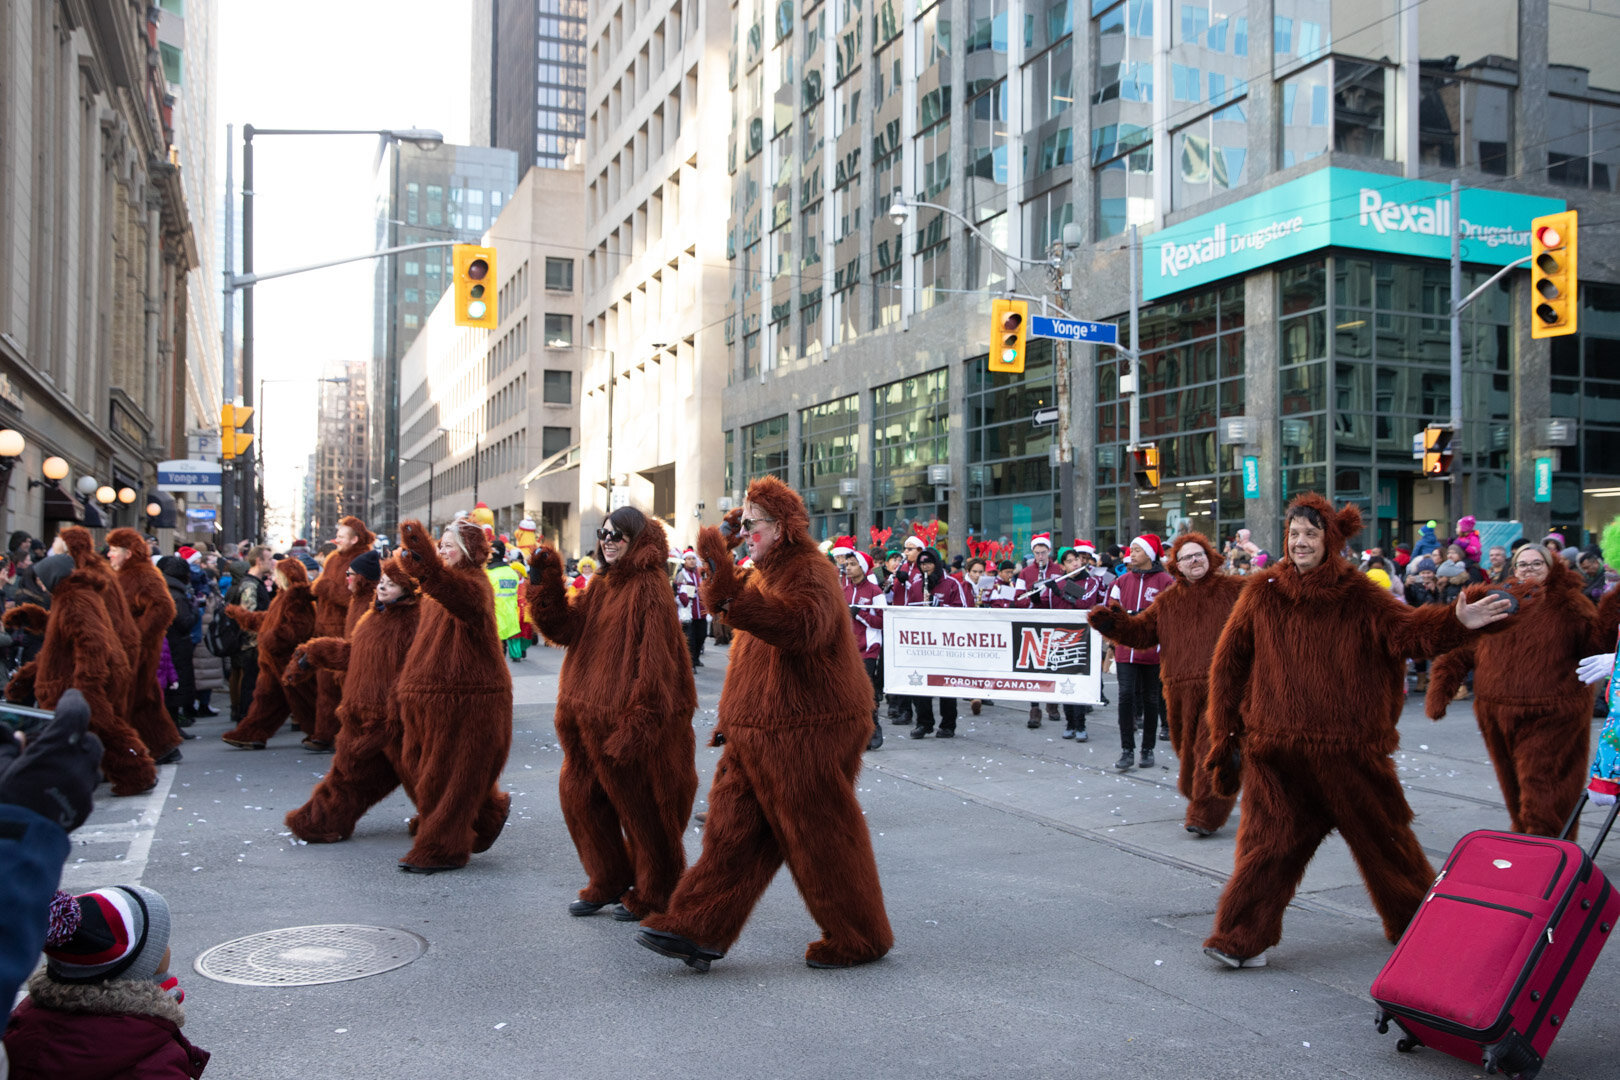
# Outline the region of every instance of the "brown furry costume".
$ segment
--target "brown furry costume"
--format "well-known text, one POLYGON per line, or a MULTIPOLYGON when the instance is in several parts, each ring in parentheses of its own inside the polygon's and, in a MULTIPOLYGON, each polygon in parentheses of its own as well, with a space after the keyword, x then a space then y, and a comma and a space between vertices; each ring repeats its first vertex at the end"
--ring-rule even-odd
POLYGON ((76 569, 52 588, 50 612, 27 603, 4 615, 6 628, 22 626, 45 636, 38 658, 20 668, 6 688, 7 699, 18 703, 34 698, 41 708, 54 709, 63 691, 78 688, 91 708, 90 728, 103 742, 102 769, 117 796, 138 795, 156 785, 156 767, 143 741, 123 717, 130 673, 127 653, 106 612, 107 584, 90 571, 76 569))
POLYGON ((1172 749, 1179 761, 1178 789, 1189 801, 1185 824, 1189 831, 1213 832, 1226 822, 1236 800, 1213 794, 1201 764, 1209 752, 1210 736, 1204 721, 1210 665, 1218 638, 1243 587, 1243 579, 1217 573, 1225 561, 1204 535, 1190 531, 1176 539, 1163 563, 1177 584, 1157 597, 1148 608, 1132 617, 1116 602, 1091 610, 1090 623, 1112 642, 1134 649, 1160 648, 1160 666, 1172 749), (1210 568, 1198 582, 1188 582, 1176 564, 1182 549, 1191 544, 1205 549, 1210 568))
POLYGON ((259 673, 249 711, 238 726, 220 737, 227 742, 264 743, 278 731, 290 713, 304 732, 313 732, 315 689, 308 682, 292 688, 284 687, 280 678, 296 647, 313 636, 315 621, 314 601, 305 567, 298 559, 286 557, 275 564, 287 585, 277 590, 266 611, 249 611, 233 604, 224 611, 245 630, 257 634, 259 673))
POLYGON ((690 657, 680 626, 666 568, 667 536, 660 521, 652 519, 613 564, 603 559, 590 587, 570 602, 566 596, 560 557, 547 547, 538 553, 542 577, 530 600, 529 616, 549 641, 568 648, 559 677, 555 724, 565 756, 559 783, 562 812, 589 880, 579 899, 600 905, 618 899, 639 918, 665 909, 686 865, 683 838, 698 784, 692 718, 697 701, 690 657))
POLYGON ((375 584, 365 581, 366 589, 352 600, 349 611, 353 626, 346 639, 320 636, 298 647, 285 672, 288 684, 306 681, 317 670, 343 673, 342 696, 338 711, 340 723, 332 765, 303 806, 287 814, 284 821, 297 837, 311 843, 334 843, 348 838, 362 815, 403 783, 414 803, 413 785, 402 771, 402 732, 393 700, 394 685, 417 630, 420 608, 415 583, 395 559, 389 559, 382 571, 405 588, 404 596, 385 606, 375 606, 375 584))
POLYGON ((1319 495, 1308 492, 1289 505, 1313 509, 1325 523, 1326 554, 1319 565, 1302 574, 1289 558, 1250 576, 1219 640, 1211 668, 1207 719, 1213 743, 1204 763, 1216 794, 1236 795, 1237 775, 1231 764, 1240 749, 1244 805, 1236 842, 1235 869, 1222 894, 1207 947, 1240 959, 1256 956, 1281 940, 1283 913, 1319 844, 1335 826, 1349 846, 1391 942, 1403 932, 1435 875, 1410 826, 1412 816, 1390 756, 1399 744, 1396 725, 1404 700, 1404 667, 1407 657, 1430 658, 1472 638, 1449 605, 1408 608, 1338 554, 1362 526, 1354 505, 1337 512, 1319 495))
MULTIPOLYGON (((1620 590, 1611 591, 1603 600, 1603 615, 1582 592, 1584 581, 1563 559, 1554 555, 1545 582, 1533 586, 1514 581, 1505 587, 1520 601, 1520 611, 1502 627, 1440 657, 1432 666, 1426 698, 1426 714, 1438 721, 1470 670, 1475 671, 1475 714, 1493 764, 1514 832, 1556 836, 1581 797, 1589 777, 1591 720, 1594 688, 1582 684, 1574 672, 1582 657, 1613 649, 1620 606, 1620 590)), ((1474 586, 1467 591, 1471 601, 1495 586, 1474 586)))
POLYGON ((175 606, 165 580, 148 556, 149 547, 140 533, 126 527, 108 533, 107 545, 120 547, 132 552, 121 570, 114 571, 109 561, 94 550, 90 532, 73 526, 60 534, 81 570, 89 570, 113 585, 117 596, 107 603, 109 617, 127 652, 131 674, 125 697, 128 722, 142 739, 155 760, 163 757, 182 742, 179 732, 165 705, 163 688, 156 679, 165 634, 176 616, 175 606))
POLYGON ((497 786, 512 740, 512 681, 495 623, 493 591, 483 569, 490 547, 482 528, 469 520, 454 525, 469 558, 452 568, 443 562, 432 539, 420 521, 408 520, 401 524, 402 564, 420 582, 424 597, 417 632, 398 678, 396 695, 403 732, 403 774, 412 778, 419 813, 414 845, 401 862, 402 869, 452 869, 466 865, 470 854, 487 850, 503 830, 511 798, 497 786))
MULTIPOLYGON (((335 551, 329 555, 311 589, 316 601, 315 637, 343 637, 348 631, 347 620, 352 595, 345 573, 354 558, 370 549, 376 537, 359 518, 345 515, 338 524, 349 527, 357 541, 346 551, 335 551)), ((342 694, 338 676, 334 671, 323 669, 316 672, 315 685, 316 698, 315 723, 312 740, 330 745, 335 741, 339 727, 338 710, 342 694)))
POLYGON ((855 781, 872 728, 872 690, 860 658, 836 571, 814 545, 801 496, 772 475, 751 483, 746 500, 776 520, 781 534, 744 581, 735 571, 718 528, 706 527, 699 536, 699 556, 710 568, 702 599, 712 612, 722 612, 735 631, 716 732, 725 745, 711 788, 701 856, 683 877, 666 912, 642 921, 647 929, 677 935, 719 954, 733 945, 752 909, 784 860, 823 937, 807 947, 806 960, 816 966, 847 966, 883 957, 893 942, 868 828, 855 794, 855 781))

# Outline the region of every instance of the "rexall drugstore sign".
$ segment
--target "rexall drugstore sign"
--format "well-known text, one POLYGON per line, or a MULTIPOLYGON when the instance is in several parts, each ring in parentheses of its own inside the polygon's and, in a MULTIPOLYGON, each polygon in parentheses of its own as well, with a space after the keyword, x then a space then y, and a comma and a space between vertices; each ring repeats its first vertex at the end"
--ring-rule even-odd
MULTIPOLYGON (((1448 260, 1453 226, 1449 185, 1344 169, 1326 168, 1143 238, 1143 297, 1149 300, 1202 285, 1315 250, 1333 246, 1448 260)), ((1462 259, 1467 262, 1504 265, 1528 254, 1530 222, 1535 217, 1564 210, 1564 201, 1488 190, 1463 188, 1461 194, 1462 259)))

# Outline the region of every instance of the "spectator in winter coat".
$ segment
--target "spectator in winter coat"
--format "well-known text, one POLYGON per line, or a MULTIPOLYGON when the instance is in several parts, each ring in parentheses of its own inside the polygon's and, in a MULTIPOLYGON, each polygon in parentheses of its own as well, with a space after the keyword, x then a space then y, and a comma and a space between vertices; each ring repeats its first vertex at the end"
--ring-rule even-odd
POLYGON ((883 608, 886 604, 883 592, 870 578, 871 560, 865 553, 852 550, 841 557, 841 583, 845 600, 850 609, 857 646, 861 649, 862 662, 874 689, 873 736, 868 744, 868 750, 875 750, 883 744, 883 733, 878 717, 878 707, 884 699, 883 684, 882 644, 883 608))
MULTIPOLYGON (((1139 763, 1141 768, 1152 768, 1155 762, 1154 753, 1163 706, 1159 667, 1159 648, 1116 647, 1116 667, 1120 697, 1118 712, 1122 753, 1114 768, 1124 772, 1137 765, 1135 736, 1138 718, 1141 723, 1142 738, 1139 763)), ((1131 540, 1128 571, 1115 580, 1109 594, 1110 606, 1118 605, 1126 615, 1135 616, 1145 611, 1174 581, 1161 565, 1162 549, 1158 536, 1147 534, 1131 540)))
POLYGON ((1507 549, 1501 545, 1492 545, 1489 550, 1487 565, 1483 568, 1486 580, 1493 584, 1501 584, 1511 579, 1511 572, 1507 555, 1507 549))
POLYGON ((176 611, 165 634, 178 679, 178 686, 166 695, 166 707, 172 717, 191 719, 190 708, 196 696, 191 632, 198 616, 191 599, 189 566, 183 558, 173 555, 160 558, 157 569, 163 576, 176 611))
POLYGON ((1441 546, 1436 533, 1437 522, 1430 520, 1420 529, 1419 541, 1412 547, 1412 558, 1415 560, 1429 554, 1438 552, 1441 546))
MULTIPOLYGON (((232 586, 224 595, 224 607, 237 606, 248 612, 261 612, 268 609, 272 597, 265 583, 274 574, 275 560, 270 548, 261 545, 250 548, 233 576, 232 586)), ((231 661, 231 718, 233 725, 240 724, 253 700, 259 668, 257 634, 239 625, 239 646, 231 661)), ((230 619, 230 615, 222 609, 219 617, 230 619)))
POLYGON ((1481 537, 1476 527, 1477 523, 1474 516, 1468 515, 1458 520, 1456 537, 1452 542, 1461 548, 1467 562, 1477 564, 1482 556, 1481 537))
POLYGON ((13 1080, 103 1080, 110 1077, 174 1078, 200 1077, 211 1056, 181 1035, 185 1014, 177 979, 170 974, 170 911, 162 895, 135 884, 100 889, 75 897, 59 891, 51 904, 45 950, 46 966, 29 980, 29 998, 12 1013, 3 1039, 13 1080))

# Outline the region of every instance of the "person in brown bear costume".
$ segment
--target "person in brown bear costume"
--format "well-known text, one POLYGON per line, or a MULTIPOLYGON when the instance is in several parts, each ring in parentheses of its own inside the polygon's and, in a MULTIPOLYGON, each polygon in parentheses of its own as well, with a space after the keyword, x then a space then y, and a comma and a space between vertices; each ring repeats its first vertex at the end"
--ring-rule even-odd
POLYGON ((489 555, 489 539, 480 524, 464 519, 445 529, 437 548, 420 520, 401 523, 402 564, 419 581, 424 598, 418 628, 397 682, 396 697, 403 732, 402 775, 411 778, 418 811, 415 844, 398 865, 406 872, 429 873, 465 867, 471 853, 485 852, 500 835, 510 810, 510 796, 497 786, 512 740, 512 681, 495 622, 493 591, 483 569, 489 555))
MULTIPOLYGON (((1444 654, 1432 665, 1426 699, 1426 715, 1439 721, 1469 672, 1474 671, 1475 715, 1493 764, 1514 832, 1557 837, 1582 795, 1589 777, 1591 719, 1594 691, 1575 675, 1580 659, 1612 647, 1620 620, 1620 590, 1609 591, 1598 608, 1583 594, 1584 580, 1563 558, 1550 554, 1541 544, 1527 544, 1513 553, 1511 582, 1505 587, 1520 603, 1516 617, 1504 628, 1444 654)), ((1470 598, 1485 594, 1492 586, 1470 587, 1470 598)))
POLYGON ((756 903, 784 861, 823 936, 806 948, 806 962, 814 968, 844 967, 883 957, 894 943, 868 828, 854 789, 871 731, 871 691, 835 570, 808 534, 808 517, 799 494, 771 475, 749 485, 741 526, 754 567, 745 579, 735 570, 719 528, 706 527, 699 534, 698 554, 708 573, 702 596, 709 610, 727 619, 735 632, 713 742, 724 746, 712 785, 700 859, 684 874, 666 911, 643 920, 640 944, 703 971, 732 946, 756 903))
POLYGON ((143 741, 123 717, 130 676, 128 654, 106 611, 106 585, 91 571, 75 569, 71 555, 58 554, 36 563, 36 577, 51 595, 50 612, 34 604, 24 604, 6 613, 3 622, 7 629, 24 627, 44 637, 39 655, 16 672, 5 688, 6 699, 17 704, 35 700, 41 708, 54 709, 67 689, 79 689, 91 709, 90 728, 101 740, 104 748, 101 764, 116 796, 132 796, 150 790, 156 783, 156 767, 143 741))
POLYGON ((1399 939, 1435 875, 1411 828, 1412 817, 1390 756, 1399 744, 1396 725, 1404 700, 1405 659, 1432 657, 1466 643, 1477 629, 1508 616, 1509 600, 1497 597, 1449 606, 1406 607, 1340 554, 1361 529, 1361 515, 1353 505, 1336 512, 1322 496, 1309 492, 1292 500, 1285 516, 1287 559, 1250 576, 1218 642, 1211 667, 1208 713, 1212 744, 1202 767, 1210 773, 1213 794, 1229 797, 1245 793, 1232 874, 1221 896, 1205 954, 1232 968, 1265 966, 1264 951, 1281 940, 1283 913, 1319 844, 1336 826, 1352 852, 1390 942, 1399 939))
POLYGON ((107 535, 108 553, 106 559, 94 551, 89 531, 73 526, 60 534, 77 564, 114 584, 117 597, 108 599, 108 612, 116 633, 125 643, 132 675, 127 694, 126 717, 156 761, 164 761, 180 746, 181 738, 175 719, 168 713, 156 674, 167 630, 175 617, 175 605, 164 579, 147 554, 148 547, 142 535, 130 528, 115 529, 107 535))
POLYGON ((396 558, 379 565, 380 580, 371 583, 365 576, 377 553, 368 551, 351 564, 352 581, 359 582, 349 608, 354 626, 345 638, 319 637, 297 647, 283 677, 288 684, 304 683, 318 670, 343 673, 339 731, 332 765, 303 806, 287 814, 284 821, 295 835, 310 843, 333 843, 348 839, 362 815, 402 784, 414 803, 413 784, 402 772, 403 736, 393 692, 402 666, 416 633, 420 612, 416 583, 396 558))
POLYGON ((1215 795, 1209 788, 1208 777, 1199 767, 1208 753, 1210 738, 1204 720, 1210 664, 1218 638, 1243 587, 1243 580, 1217 572, 1225 560, 1204 535, 1192 531, 1175 539, 1164 565, 1176 582, 1139 614, 1131 616, 1116 601, 1090 611, 1090 624, 1111 641, 1136 650, 1158 647, 1172 749, 1179 761, 1178 788, 1189 803, 1184 825, 1187 831, 1202 837, 1210 836, 1226 822, 1236 800, 1215 795))
POLYGON ((277 732, 290 713, 305 733, 313 731, 315 696, 314 687, 307 683, 291 688, 283 687, 281 676, 296 647, 313 637, 315 622, 314 600, 305 568, 298 559, 289 557, 276 562, 275 575, 277 589, 266 611, 249 611, 237 605, 228 605, 224 611, 245 630, 258 634, 259 675, 249 711, 238 726, 220 736, 228 744, 243 749, 264 750, 268 739, 277 732))
MULTIPOLYGON (((346 516, 340 520, 333 539, 337 549, 329 555, 311 589, 315 599, 315 636, 340 638, 347 634, 352 591, 346 572, 354 559, 371 549, 375 536, 359 518, 346 516)), ((316 704, 314 729, 306 743, 306 748, 319 752, 331 750, 339 727, 338 711, 341 695, 338 674, 322 668, 315 675, 316 704)))
POLYGON ((630 506, 615 510, 598 530, 597 571, 590 587, 571 601, 566 596, 560 557, 548 545, 538 548, 529 570, 535 587, 528 613, 548 641, 567 648, 558 682, 555 722, 564 757, 559 783, 562 812, 589 880, 568 909, 572 915, 590 915, 618 899, 613 917, 628 922, 665 909, 687 863, 683 839, 698 784, 692 718, 697 702, 690 655, 680 624, 666 566, 668 540, 662 524, 630 506))

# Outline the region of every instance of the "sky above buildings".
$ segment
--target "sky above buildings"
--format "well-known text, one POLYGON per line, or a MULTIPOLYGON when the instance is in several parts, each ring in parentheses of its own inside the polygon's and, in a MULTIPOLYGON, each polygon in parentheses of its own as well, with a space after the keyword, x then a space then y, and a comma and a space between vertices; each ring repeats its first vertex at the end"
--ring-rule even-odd
MULTIPOLYGON (((236 125, 231 146, 238 213, 241 182, 241 128, 360 129, 436 128, 452 144, 468 141, 471 4, 460 0, 303 0, 288 3, 228 0, 219 6, 218 66, 221 122, 236 125)), ((329 362, 372 357, 374 262, 368 261, 261 284, 255 290, 255 380, 266 379, 262 395, 254 388, 265 465, 267 510, 274 538, 284 535, 301 488, 301 474, 315 443, 318 379, 329 362)), ((374 182, 378 139, 365 135, 254 138, 254 267, 260 273, 358 255, 376 247, 374 182)), ((224 185, 224 154, 216 182, 224 185)))

